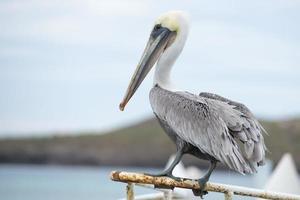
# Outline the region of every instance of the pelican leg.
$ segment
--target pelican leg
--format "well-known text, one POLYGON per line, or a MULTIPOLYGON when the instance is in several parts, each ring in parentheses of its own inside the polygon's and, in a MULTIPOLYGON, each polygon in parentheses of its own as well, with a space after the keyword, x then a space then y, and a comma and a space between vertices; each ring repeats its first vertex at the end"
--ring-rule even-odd
POLYGON ((148 175, 156 177, 162 176, 166 176, 179 181, 180 179, 181 181, 181 178, 173 176, 172 173, 172 172, 175 167, 180 161, 184 153, 183 152, 182 148, 180 149, 176 152, 176 154, 175 158, 171 164, 171 165, 167 166, 169 167, 167 168, 160 173, 156 174, 149 174, 145 173, 145 175, 148 175))
POLYGON ((200 188, 200 189, 197 190, 195 189, 192 190, 195 196, 200 196, 203 200, 203 195, 209 194, 208 193, 208 192, 204 190, 205 186, 209 179, 211 174, 215 168, 217 163, 216 161, 211 161, 209 170, 207 172, 203 177, 197 180, 199 184, 200 188))

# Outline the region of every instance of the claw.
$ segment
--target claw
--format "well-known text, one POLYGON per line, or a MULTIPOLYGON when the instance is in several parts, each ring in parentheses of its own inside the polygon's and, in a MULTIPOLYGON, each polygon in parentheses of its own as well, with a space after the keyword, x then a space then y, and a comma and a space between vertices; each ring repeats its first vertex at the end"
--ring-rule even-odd
POLYGON ((205 187, 208 180, 206 179, 208 178, 200 178, 198 181, 200 188, 201 189, 194 189, 192 190, 194 195, 196 196, 200 196, 201 198, 202 200, 204 195, 208 194, 208 192, 204 190, 205 187))
POLYGON ((144 173, 144 175, 156 177, 167 176, 168 176, 168 173, 162 172, 163 173, 154 174, 148 173, 144 173))

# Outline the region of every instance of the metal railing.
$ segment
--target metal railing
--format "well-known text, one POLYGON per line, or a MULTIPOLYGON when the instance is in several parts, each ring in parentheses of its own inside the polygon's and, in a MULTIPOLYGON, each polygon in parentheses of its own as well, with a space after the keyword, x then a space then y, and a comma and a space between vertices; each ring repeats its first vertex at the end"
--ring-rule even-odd
MULTIPOLYGON (((172 179, 168 177, 155 177, 142 174, 138 173, 125 172, 113 171, 111 174, 111 180, 115 181, 127 183, 127 200, 134 200, 134 184, 147 184, 154 185, 155 188, 173 189, 176 187, 180 188, 193 189, 201 189, 197 181, 190 179, 183 179, 179 181, 172 179)), ((230 185, 215 183, 208 182, 203 190, 214 192, 224 193, 224 198, 227 200, 232 200, 233 196, 237 195, 261 198, 265 199, 280 200, 300 200, 300 195, 296 195, 276 192, 269 191, 238 186, 230 185)))

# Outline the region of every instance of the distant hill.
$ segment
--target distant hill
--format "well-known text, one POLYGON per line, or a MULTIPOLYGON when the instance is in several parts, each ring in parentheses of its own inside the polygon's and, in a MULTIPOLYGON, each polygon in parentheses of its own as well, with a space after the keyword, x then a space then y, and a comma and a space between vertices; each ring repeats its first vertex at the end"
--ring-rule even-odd
MULTIPOLYGON (((161 129, 157 121, 153 119, 149 119, 134 125, 104 134, 100 134, 94 133, 77 136, 51 137, 43 138, 15 139, 6 139, 0 140, 0 163, 25 163, 48 164, 104 165, 131 166, 146 166, 159 167, 164 166, 169 156, 175 152, 175 146, 161 129)), ((300 119, 282 121, 262 121, 263 125, 270 135, 264 137, 270 152, 267 156, 276 163, 285 152, 292 152, 299 170, 300 168, 300 119)), ((186 155, 185 164, 193 164, 201 166, 206 162, 204 162, 186 155)))

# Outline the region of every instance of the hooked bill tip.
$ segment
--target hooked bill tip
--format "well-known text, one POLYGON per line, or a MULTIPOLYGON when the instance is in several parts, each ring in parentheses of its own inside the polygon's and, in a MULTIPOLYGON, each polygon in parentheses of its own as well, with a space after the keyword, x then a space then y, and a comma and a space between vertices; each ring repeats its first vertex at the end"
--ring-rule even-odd
POLYGON ((124 111, 125 103, 123 102, 122 101, 119 105, 119 107, 120 111, 124 111))

